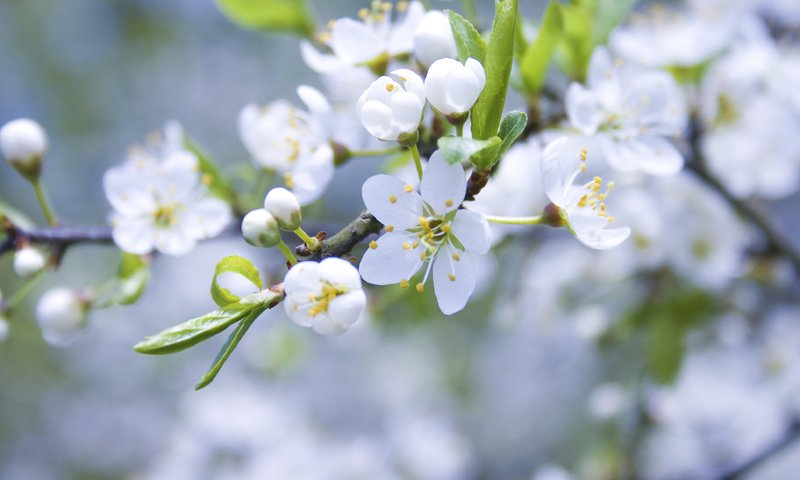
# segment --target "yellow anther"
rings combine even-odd
[[[446,207],[452,207],[454,202],[453,201],[452,199],[448,199],[444,201]]]
[[[331,19],[331,20],[328,21],[327,26],[328,29],[333,29],[334,25],[335,27],[336,20]]]
[[[309,293],[307,297],[308,297],[308,300],[312,302],[316,300],[316,295],[315,297],[314,293]]]
[[[441,228],[442,232],[446,233],[444,234],[449,234],[451,231],[451,226],[448,224],[442,224],[440,228]]]
[[[418,219],[419,224],[426,232],[430,232],[431,230],[429,222],[427,218],[422,216],[421,215]]]
[[[587,150],[584,146],[582,149],[581,147],[580,155],[579,157],[581,161],[586,161],[588,152],[587,151]]]
[[[394,226],[392,225],[386,225],[385,227],[385,231],[390,233],[391,232],[394,230]]]
[[[402,279],[399,284],[400,287],[403,288],[408,288],[409,286],[409,281],[406,279]]]
[[[388,92],[392,92],[393,91],[395,87],[393,83],[387,83],[385,87],[385,88]]]
[[[289,173],[284,173],[283,178],[285,184],[289,189],[293,189],[295,184],[292,175]]]
[[[392,10],[393,6],[390,2],[385,2],[381,5],[381,9],[386,12],[390,12]]]
[[[299,308],[299,305],[295,304],[293,304],[291,308],[292,308],[292,311],[297,312]]]
[[[194,164],[192,167],[192,171],[195,172],[199,172],[200,170],[200,168],[199,164]]]
[[[451,274],[449,274],[448,277],[450,281],[454,282],[456,279],[455,275]]]
[[[579,198],[578,205],[580,207],[584,207],[587,205],[588,201],[588,197],[586,194]]]
[[[202,183],[207,186],[211,184],[212,180],[212,179],[211,175],[207,174],[205,174],[201,176],[201,183]]]
[[[427,260],[427,253],[428,252],[424,251],[420,254],[420,260],[423,261]]]
[[[404,186],[404,191],[408,193],[410,193],[414,190],[412,185],[408,184]]]
[[[364,19],[368,17],[369,15],[369,10],[366,8],[361,8],[358,12],[358,16],[359,18]]]
[[[406,11],[408,7],[408,2],[404,0],[397,3],[396,8],[397,13],[402,13]]]
[[[389,202],[392,204],[396,203],[397,201],[397,197],[394,195],[390,195],[388,198]]]
[[[424,286],[422,282],[418,282],[415,287],[416,291],[420,293],[423,293],[424,289]]]
[[[402,247],[404,250],[408,250],[412,248],[410,243],[408,242],[403,242]]]
[[[374,240],[369,243],[369,248],[374,250],[378,248],[378,244],[377,241]]]
[[[586,166],[585,164],[581,164],[580,166],[580,170],[581,172],[585,172],[586,170]]]
[[[452,255],[452,259],[455,261],[460,261],[460,255],[456,252],[455,251]]]
[[[419,247],[419,243],[418,241],[414,241],[412,244],[412,248],[415,249]]]

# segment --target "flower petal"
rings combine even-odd
[[[397,229],[403,230],[418,225],[418,219],[423,213],[423,204],[421,196],[407,186],[409,185],[390,175],[380,174],[371,177],[364,182],[362,189],[362,196],[367,210],[385,225],[391,225]]]
[[[485,254],[489,249],[491,245],[491,232],[488,223],[481,214],[462,209],[457,212],[451,227],[452,233],[467,250],[479,254]]]
[[[567,137],[561,137],[550,143],[544,150],[542,154],[542,179],[545,192],[551,202],[559,206],[565,206],[568,192],[575,178],[580,171],[580,155],[574,151],[572,143]]]
[[[165,254],[178,256],[183,255],[191,251],[196,246],[196,239],[185,233],[179,228],[166,229],[156,230],[155,239],[155,246],[158,251]]]
[[[185,234],[196,239],[205,239],[214,237],[220,234],[232,219],[230,206],[225,202],[216,198],[210,197],[190,202],[187,212],[180,219],[182,229]]]
[[[419,239],[413,233],[403,232],[386,233],[377,240],[377,248],[368,248],[362,257],[359,269],[361,276],[365,281],[377,285],[386,285],[398,283],[411,278],[419,269],[422,265],[421,255],[423,251],[422,245],[413,248],[413,243]],[[410,246],[406,250],[405,246]]]
[[[322,260],[319,264],[318,272],[320,279],[328,282],[336,286],[343,287],[348,290],[357,290],[362,288],[360,275],[357,269],[349,261],[336,257],[332,257]]]
[[[415,94],[404,92],[397,92],[391,98],[391,113],[394,126],[401,132],[405,132],[409,133],[417,130],[420,123],[424,105]]]
[[[602,120],[602,113],[600,109],[594,93],[577,83],[572,83],[567,90],[565,98],[565,104],[570,123],[584,135],[593,135],[597,130]]]
[[[331,32],[331,38],[329,45],[336,56],[344,62],[352,65],[369,61],[383,53],[386,46],[384,41],[371,29],[362,22],[347,18],[336,19]]]
[[[140,255],[149,253],[153,250],[156,234],[154,226],[150,217],[142,216],[133,217],[117,216],[112,220],[113,226],[112,236],[115,244],[121,249],[127,252]]]
[[[466,177],[461,164],[450,164],[438,150],[432,154],[424,171],[420,186],[422,198],[437,214],[442,215],[457,208],[463,201],[466,191]]]
[[[313,327],[316,332],[325,335],[340,335],[349,329],[360,317],[365,308],[367,299],[364,291],[360,289],[338,296],[329,303],[328,310],[327,321],[314,321]]]
[[[653,175],[662,176],[675,175],[683,168],[684,162],[684,158],[674,145],[670,142],[662,137],[650,136],[639,138],[639,142],[646,146],[649,153],[640,156],[641,168],[644,172]]]
[[[291,172],[289,174],[292,180],[292,185],[290,189],[297,199],[300,205],[304,206],[314,201],[320,197],[334,175],[333,151],[330,145],[326,143],[317,148],[311,155],[304,155],[300,157],[293,163]]]
[[[147,188],[148,181],[145,177],[137,172],[135,166],[129,162],[121,166],[112,168],[105,173],[103,179],[103,187],[108,200],[114,210],[125,216],[137,216],[154,211],[157,207],[152,194]]]
[[[436,257],[433,267],[433,272],[434,289],[440,309],[445,315],[450,315],[463,309],[475,289],[476,277],[473,265],[468,255],[459,252],[449,245],[440,250]]]

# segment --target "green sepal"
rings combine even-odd
[[[210,289],[212,298],[216,304],[222,307],[239,302],[240,298],[232,293],[227,289],[219,285],[217,279],[222,273],[228,272],[240,274],[253,284],[259,290],[263,289],[263,283],[258,270],[249,259],[239,256],[234,255],[223,258],[216,266]]]
[[[490,156],[494,156],[501,142],[500,138],[496,136],[486,140],[481,140],[470,138],[451,136],[440,137],[438,142],[439,151],[450,164],[454,164],[469,160],[476,161],[476,157]]]

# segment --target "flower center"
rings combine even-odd
[[[174,204],[162,205],[153,213],[154,222],[157,228],[165,229],[174,226],[178,220],[178,206]]]
[[[584,187],[587,192],[578,198],[577,206],[581,208],[588,209],[598,216],[606,218],[610,222],[614,221],[614,217],[608,215],[604,201],[612,191],[615,185],[614,181],[608,182],[605,192],[601,192],[603,181],[602,177],[595,176],[592,181],[587,183]]]
[[[309,293],[308,299],[313,305],[308,311],[308,315],[313,318],[320,314],[328,311],[330,302],[340,295],[346,293],[344,289],[336,287],[327,281],[323,281],[322,284],[321,293],[317,295],[313,293]]]

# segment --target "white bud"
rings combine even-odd
[[[477,100],[485,85],[486,79],[484,68],[477,60],[470,58],[463,64],[456,60],[449,58],[444,58],[436,61],[430,66],[424,83],[425,91],[428,100],[435,109],[446,116],[456,116],[464,114],[470,110]]]
[[[302,220],[301,209],[298,201],[294,195],[286,189],[282,188],[273,188],[267,194],[264,202],[264,206],[267,212],[273,216],[281,229],[292,231],[298,228]]]
[[[88,305],[77,293],[69,289],[61,287],[49,290],[40,299],[36,308],[36,317],[42,331],[44,339],[50,344],[61,345],[68,343],[86,323],[88,311]]]
[[[246,242],[254,246],[261,247],[271,247],[276,245],[280,240],[280,233],[278,223],[273,215],[269,213],[266,209],[257,209],[247,213],[243,219],[241,227],[243,236]]]
[[[35,121],[23,118],[14,120],[7,123],[0,130],[0,149],[8,162],[28,179],[35,178],[39,173],[41,166],[41,160],[47,149],[47,137],[43,128]]]
[[[10,327],[6,318],[3,314],[0,313],[0,342],[4,341],[8,338],[10,331]]]
[[[45,265],[45,258],[37,249],[30,247],[25,247],[16,251],[13,263],[14,272],[21,278],[27,278],[37,273],[43,269]]]
[[[407,137],[414,137],[415,142],[425,103],[424,86],[421,77],[411,70],[401,69],[392,72],[390,76],[383,76],[374,81],[367,90],[363,92],[357,103],[357,113],[360,120],[370,134],[384,141],[399,141],[403,143]]]
[[[414,56],[423,66],[428,67],[435,61],[442,58],[456,58],[457,54],[457,50],[450,23],[447,15],[441,11],[437,10],[431,10],[426,13],[417,27],[413,35],[414,51]]]

